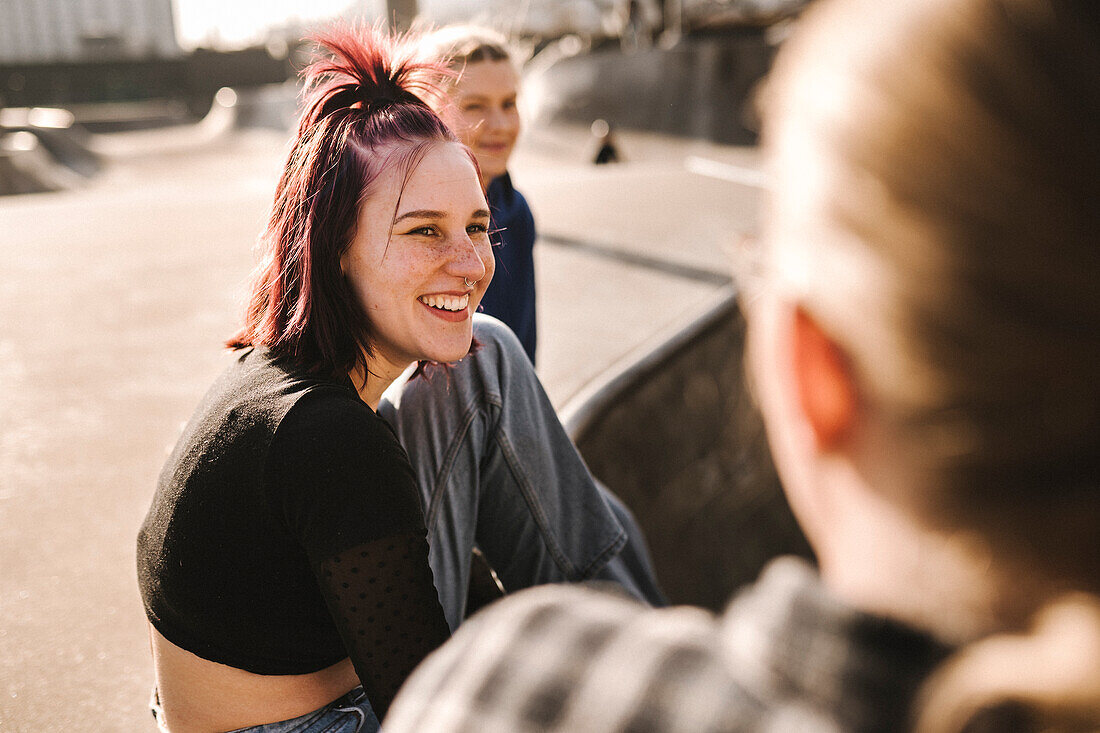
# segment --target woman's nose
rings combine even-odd
[[[465,278],[471,281],[479,281],[492,272],[495,264],[494,258],[491,247],[487,242],[483,243],[476,238],[472,238],[467,234],[463,234],[456,243],[451,261],[451,269],[454,274]]]
[[[487,116],[487,128],[494,131],[504,130],[510,127],[511,121],[503,109],[494,107],[489,112]]]

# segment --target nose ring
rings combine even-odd
[[[464,277],[464,283],[467,288],[472,288],[480,282],[480,280],[476,280],[472,282],[467,278]]]

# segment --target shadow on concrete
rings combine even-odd
[[[812,553],[787,504],[772,463],[760,417],[746,389],[743,370],[744,325],[732,289],[725,289],[708,311],[685,326],[655,340],[596,381],[562,409],[562,420],[591,470],[633,510],[649,542],[657,576],[671,602],[721,610],[737,588],[755,579],[767,560],[786,553],[812,558]]]

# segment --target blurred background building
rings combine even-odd
[[[100,132],[197,122],[212,110],[219,89],[232,89],[221,100],[236,102],[242,94],[289,83],[301,61],[301,40],[310,28],[336,17],[388,23],[401,27],[466,22],[489,24],[511,37],[525,60],[523,104],[527,127],[549,129],[572,126],[584,130],[600,119],[616,130],[635,130],[728,144],[752,144],[756,139],[751,97],[758,80],[765,74],[785,26],[807,0],[371,0],[266,0],[262,2],[225,2],[221,0],[0,0],[0,194],[62,188],[70,170],[83,177],[96,170],[94,155],[82,149],[82,130]],[[293,119],[294,93],[266,94],[268,110],[239,111],[247,118],[286,125]],[[45,113],[40,108],[61,109],[63,113]]]

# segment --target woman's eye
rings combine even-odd
[[[408,234],[422,236],[433,236],[436,232],[435,228],[430,226],[425,226],[423,227],[419,227],[409,231]]]
[[[488,227],[486,224],[482,224],[472,224],[467,227],[467,232],[470,234],[488,234]]]
[[[471,103],[464,106],[463,110],[467,112],[479,112],[484,111],[485,105],[478,103]]]

